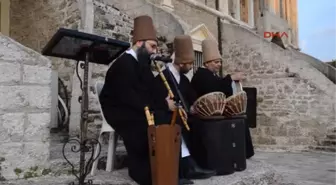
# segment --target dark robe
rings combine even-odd
[[[163,70],[163,73],[175,97],[174,97],[177,102],[180,100],[178,96],[177,90],[174,85],[173,79],[177,85],[180,92],[186,104],[188,110],[190,107],[196,100],[197,96],[191,85],[190,81],[189,80],[184,74],[180,73],[180,81],[178,84],[175,78],[171,78],[168,69],[164,69],[166,70]],[[156,80],[156,84],[157,94],[160,98],[160,99],[164,98],[165,99],[168,95],[168,91],[163,81],[160,76],[161,75],[157,75],[155,78]],[[182,123],[180,119],[178,119],[177,123],[181,124],[181,128],[185,134],[186,129],[184,125]],[[170,112],[170,117],[171,119],[172,112]],[[173,73],[170,74],[173,75]]]
[[[167,112],[168,107],[164,99],[159,104],[154,88],[154,76],[151,71],[149,65],[139,60],[138,62],[132,55],[124,53],[120,58],[118,58],[115,62],[108,70],[106,76],[104,86],[100,95],[100,101],[104,115],[107,121],[123,139],[128,155],[128,164],[129,176],[134,180],[141,185],[151,185],[151,173],[149,155],[147,132],[148,124],[145,116],[144,109],[145,106],[149,106],[150,110],[166,110]]]
[[[178,84],[177,81],[169,69],[166,68],[166,69],[162,71],[174,95],[175,101],[179,102],[180,98],[178,96],[177,89],[174,84],[173,80],[174,80],[185,102],[189,110],[190,106],[196,101],[196,94],[194,90],[193,90],[189,80],[184,74],[180,73],[180,80]],[[168,91],[160,75],[158,75],[154,78],[156,78],[156,87],[158,96],[162,98],[166,98],[168,95]],[[176,123],[180,125],[181,127],[182,132],[182,136],[188,149],[190,153],[192,153],[191,149],[190,136],[178,114],[177,120],[176,118]],[[183,174],[188,165],[189,164],[185,164],[184,160],[182,160],[182,149],[180,152],[180,166],[179,174],[180,178],[184,178],[184,174]],[[168,119],[165,119],[170,121],[172,117],[172,112],[170,112],[169,116],[168,114]],[[190,123],[188,120],[189,128],[190,126],[189,122]]]
[[[233,92],[232,90],[231,83],[232,85],[232,80],[230,75],[226,75],[223,79],[209,70],[205,68],[199,67],[201,68],[198,68],[191,81],[192,86],[196,92],[197,93],[197,97],[200,97],[208,93],[218,91],[223,92],[226,96],[227,97],[231,96]]]
[[[200,97],[204,95],[212,92],[217,91],[223,92],[226,96],[227,97],[231,96],[233,94],[232,85],[232,80],[230,75],[228,75],[223,78],[219,77],[209,70],[205,68],[201,67],[199,68],[198,68],[191,81],[192,86],[193,88],[196,92],[197,93],[197,97]],[[249,158],[253,156],[254,155],[254,151],[248,123],[245,123],[245,133],[246,157]]]

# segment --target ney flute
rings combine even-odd
[[[172,99],[174,98],[174,95],[168,83],[166,78],[163,73],[160,69],[160,68],[157,62],[154,61],[154,62],[156,69],[164,83],[166,88],[167,88],[169,97]],[[187,115],[183,108],[179,107],[178,108],[178,112],[184,125],[189,132],[190,128],[188,124],[187,125],[187,121],[186,117]]]

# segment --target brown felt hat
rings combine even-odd
[[[218,46],[215,40],[211,39],[206,39],[202,41],[202,47],[203,57],[203,61],[204,63],[219,59],[221,59],[221,56],[218,49]]]
[[[188,35],[179,35],[174,38],[174,48],[175,56],[174,63],[179,64],[181,64],[193,62],[195,61],[194,51],[193,49],[192,40],[190,36]]]
[[[139,16],[134,19],[133,39],[132,41],[134,45],[137,41],[150,40],[157,40],[155,27],[154,27],[152,18],[151,17],[146,15],[141,15],[143,16]]]

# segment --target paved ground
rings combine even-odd
[[[336,173],[335,164],[335,154],[318,153],[280,153],[258,152],[253,158],[253,160],[257,160],[264,161],[274,166],[275,170],[282,173],[286,179],[296,184],[309,185],[335,185],[336,183],[335,177]]]
[[[253,161],[247,161],[247,169],[241,172],[237,172],[231,175],[225,176],[219,176],[213,177],[209,179],[195,181],[195,185],[252,185],[256,184],[271,185],[279,185],[275,183],[278,178],[276,178],[276,173],[273,168],[266,164],[257,160]],[[136,183],[129,179],[126,169],[115,171],[111,173],[104,171],[98,171],[94,177],[88,177],[88,179],[94,179],[92,183],[99,185],[137,185]],[[69,182],[73,181],[73,177],[65,175],[66,176],[46,176],[38,178],[33,178],[26,180],[17,180],[2,182],[0,182],[1,185],[68,185]]]
[[[255,156],[250,160],[247,161],[248,167],[245,171],[234,173],[233,175],[217,177],[202,181],[195,181],[195,185],[274,185],[335,185],[335,154],[309,153],[301,153],[297,154],[291,153],[281,153],[257,152]],[[16,180],[4,182],[0,182],[0,185],[65,185],[74,178],[71,176],[44,176],[46,177],[24,180]],[[94,183],[105,185],[134,185],[127,176],[126,170],[121,170],[111,173],[100,171],[95,178]],[[283,179],[274,183],[275,180],[278,180],[282,178],[276,178],[279,174],[285,177]]]

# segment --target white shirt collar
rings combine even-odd
[[[127,49],[126,53],[132,55],[138,62],[137,56],[134,50],[132,48],[128,50]]]
[[[174,77],[178,84],[180,83],[180,74],[174,66],[173,63],[169,63],[167,64],[169,69],[172,73]]]

